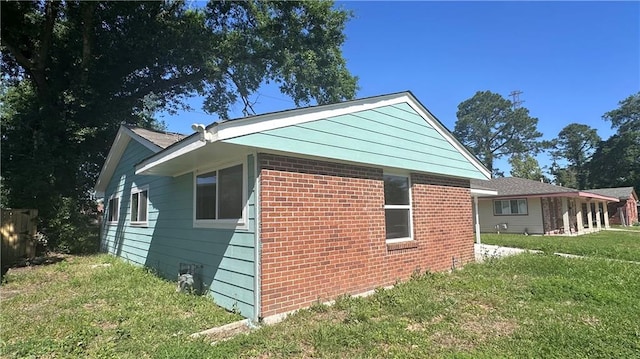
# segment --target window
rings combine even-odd
[[[385,207],[385,216],[386,236],[387,242],[397,242],[411,239],[411,216],[410,193],[410,185],[408,176],[388,175],[383,175],[384,184]]]
[[[146,225],[148,216],[148,208],[147,204],[148,200],[148,188],[143,188],[139,189],[135,188],[132,189],[131,202],[131,218],[130,223],[134,225]]]
[[[243,164],[233,166],[200,174],[195,177],[195,224],[240,224],[244,216],[244,205],[245,201]]]
[[[494,215],[524,215],[528,214],[527,205],[527,199],[514,199],[510,200],[494,200]]]
[[[118,220],[119,206],[119,198],[117,197],[113,197],[109,199],[108,204],[108,222],[117,222]]]

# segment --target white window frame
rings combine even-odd
[[[119,196],[115,194],[110,196],[108,201],[107,202],[107,214],[106,212],[107,217],[106,222],[109,224],[116,224],[118,223],[120,207],[121,205],[121,200]],[[114,207],[116,208],[111,208],[113,207],[114,200],[117,200],[117,206]],[[114,219],[110,219],[110,215],[112,212],[114,215]]]
[[[128,223],[132,226],[139,226],[144,227],[148,226],[149,214],[149,189],[148,185],[138,187],[132,187],[129,205],[130,210],[129,215],[130,222]],[[134,211],[133,204],[133,196],[140,193],[145,192],[146,190],[146,203],[144,208],[146,220],[142,221],[133,221],[133,215]],[[136,210],[138,218],[140,217],[140,209],[139,206]],[[138,207],[139,205],[139,198],[138,200]]]
[[[528,215],[528,202],[527,198],[512,198],[510,199],[497,199],[493,201],[493,210],[494,216],[524,216]],[[511,201],[515,201],[513,200],[518,201],[518,212],[519,210],[519,205],[520,201],[524,201],[526,210],[526,213],[512,213]],[[501,204],[501,208],[505,208],[502,206],[502,202],[509,202],[509,213],[497,213],[496,210],[496,202],[500,202]]]
[[[387,244],[403,242],[412,241],[414,240],[413,235],[413,212],[412,205],[413,201],[412,196],[412,186],[411,175],[407,173],[403,173],[383,172],[383,196],[384,194],[384,176],[391,176],[406,177],[408,185],[408,195],[409,205],[388,205],[383,202],[384,206],[385,214],[385,240]],[[389,239],[386,238],[386,209],[408,209],[409,213],[409,223],[408,227],[409,237],[405,237]],[[382,200],[386,202],[386,198]]]
[[[247,191],[248,181],[247,183],[248,172],[246,158],[240,161],[228,162],[223,164],[211,167],[204,167],[193,171],[192,181],[193,191],[193,203],[192,207],[193,228],[210,228],[233,229],[237,229],[244,230],[248,229],[247,224],[247,200],[248,196]],[[217,172],[238,165],[242,165],[242,216],[238,219],[196,219],[197,195],[197,177],[199,175],[215,171],[217,177]],[[218,210],[218,201],[220,197],[216,194],[216,213]],[[219,186],[216,186],[216,191],[219,191]]]

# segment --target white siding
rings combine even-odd
[[[541,203],[540,198],[528,198],[528,215],[494,215],[493,204],[493,200],[480,198],[478,204],[480,227],[481,232],[496,233],[496,225],[506,223],[509,229],[505,230],[501,230],[502,233],[524,233],[526,229],[528,234],[544,234]]]

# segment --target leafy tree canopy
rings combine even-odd
[[[596,130],[584,124],[572,123],[563,128],[559,133],[557,139],[552,141],[553,145],[552,155],[555,160],[562,159],[567,161],[568,167],[575,174],[578,188],[583,189],[587,187],[587,179],[588,175],[586,165],[599,143],[601,139]]]
[[[345,37],[342,31],[351,14],[347,11],[334,9],[332,2],[318,1],[292,2],[233,1],[211,1],[204,8],[191,9],[182,1],[149,2],[47,1],[15,2],[2,1],[0,5],[2,68],[4,82],[2,92],[2,178],[8,206],[38,208],[45,222],[53,216],[62,197],[86,199],[94,183],[109,147],[120,124],[163,128],[153,117],[158,110],[176,111],[185,108],[185,98],[198,94],[207,98],[203,110],[227,118],[231,105],[242,102],[246,114],[252,112],[251,97],[264,82],[273,82],[298,105],[334,102],[355,97],[357,79],[348,72],[341,50]]]
[[[640,189],[640,91],[619,102],[619,107],[604,114],[603,118],[611,122],[613,128],[617,128],[617,133],[605,141],[601,141],[588,165],[590,184],[592,188],[607,187],[633,186],[636,190]]]
[[[511,166],[511,170],[510,172],[511,176],[521,178],[538,181],[542,180],[548,182],[537,160],[532,156],[528,154],[522,155],[515,155],[510,158],[509,162]]]
[[[552,177],[552,182],[557,185],[569,188],[580,189],[578,185],[577,175],[574,168],[570,167],[563,167],[559,165],[555,160],[549,168],[549,172]]]
[[[612,128],[617,128],[619,133],[630,131],[640,131],[640,92],[639,92],[619,102],[620,107],[604,114],[603,118],[611,122]]]
[[[595,152],[588,166],[590,187],[595,188],[605,188],[614,187],[633,186],[636,190],[640,189],[640,131],[630,131],[623,133],[614,135],[605,141],[603,141]]]
[[[478,91],[473,97],[458,104],[457,119],[454,130],[454,134],[473,154],[477,156],[490,171],[495,172],[494,165],[494,160],[507,155],[530,153],[538,151],[542,144],[539,139],[542,135],[537,129],[538,118],[529,117],[529,111],[523,107],[515,108],[512,102],[495,93],[488,91]]]

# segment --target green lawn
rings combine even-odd
[[[208,327],[238,319],[216,307],[206,298],[175,293],[173,285],[154,278],[151,274],[109,257],[72,257],[58,264],[8,273],[8,282],[2,288],[1,340],[0,356],[9,358],[28,357],[214,358],[290,358],[311,357],[334,358],[381,358],[394,357],[417,358],[511,358],[516,357],[625,358],[638,357],[640,350],[640,265],[599,259],[570,259],[549,255],[525,254],[467,266],[452,273],[422,274],[389,290],[382,290],[367,298],[341,298],[331,307],[320,305],[301,311],[283,322],[213,345],[207,338],[189,339],[188,334]],[[111,262],[111,267],[90,268],[92,264]]]
[[[10,270],[0,290],[1,305],[0,320],[0,357],[6,358],[69,357],[136,358],[160,355],[169,348],[184,346],[188,334],[238,320],[239,316],[227,312],[205,297],[175,292],[175,284],[160,279],[142,268],[135,267],[111,256],[99,255],[85,257],[69,256],[59,263]]]
[[[552,253],[557,252],[606,258],[636,261],[640,261],[640,232],[635,232],[606,230],[595,233],[572,237],[566,236],[526,236],[519,234],[495,234],[483,233],[481,238],[483,243],[503,246],[542,250],[547,253]]]
[[[627,231],[635,231],[640,232],[640,225],[638,224],[634,224],[636,225],[629,226],[615,225],[611,225],[612,228],[617,229],[621,229]]]

